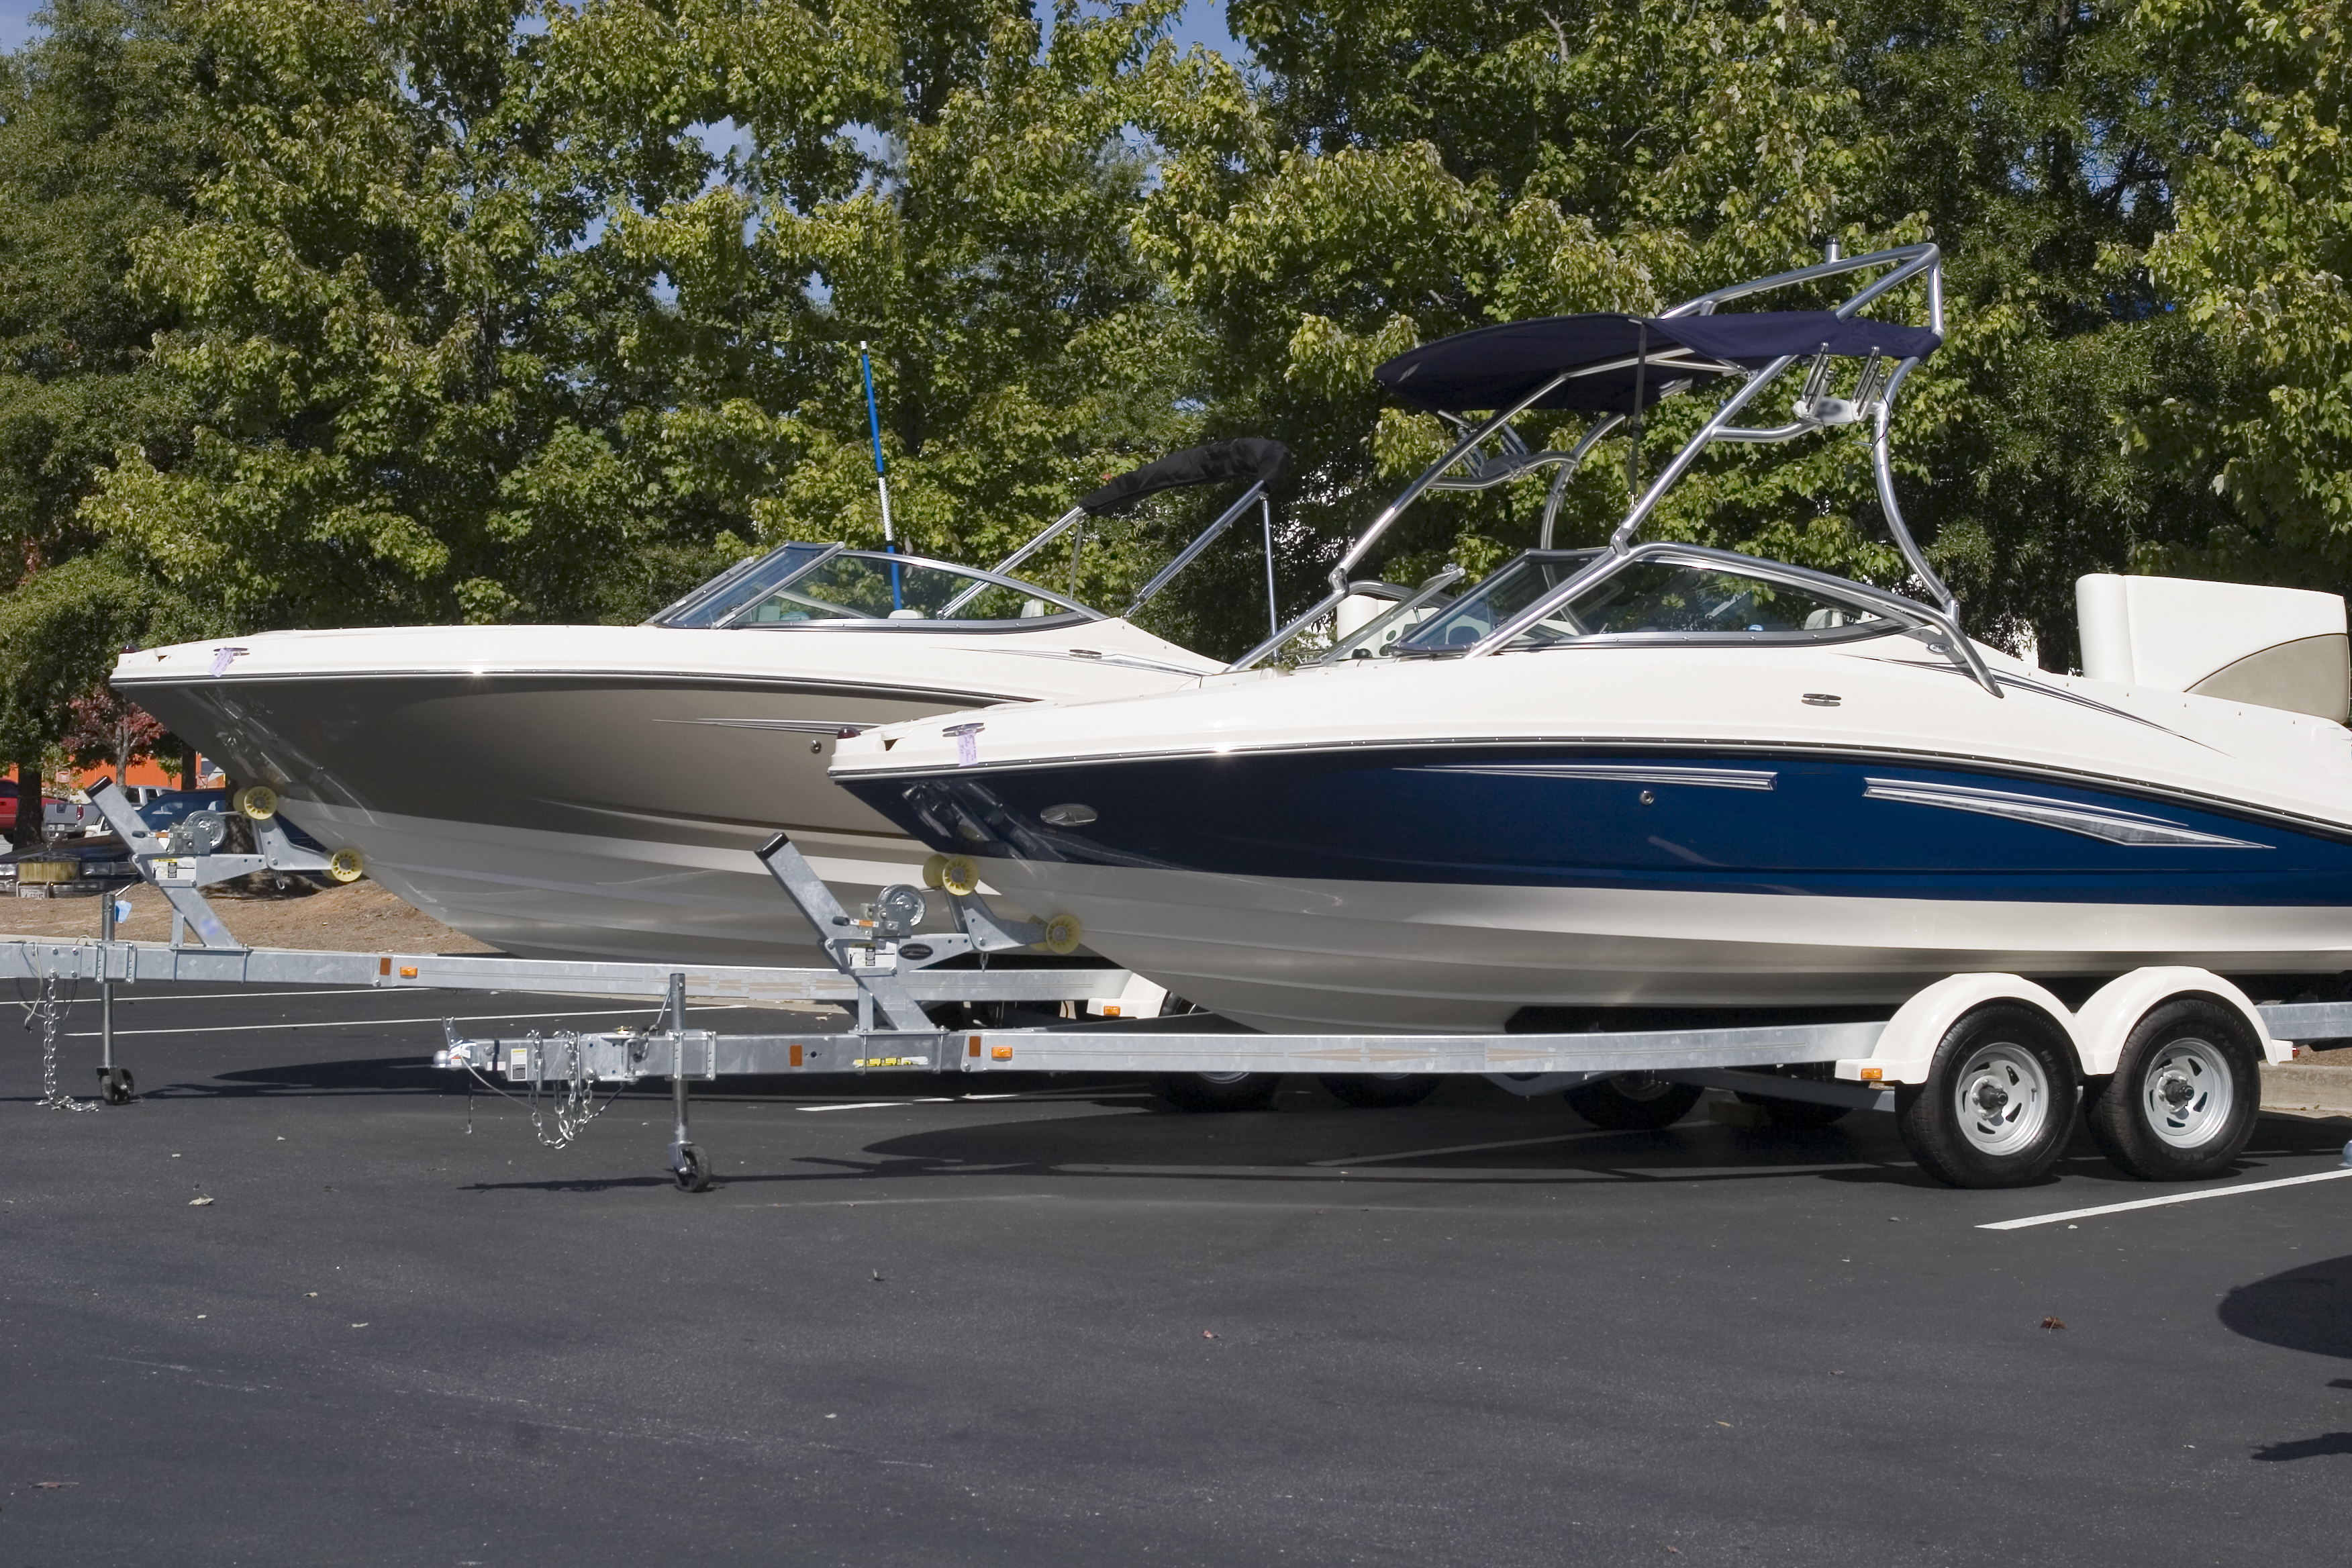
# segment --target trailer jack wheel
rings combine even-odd
[[[1896,1125],[1907,1150],[1931,1175],[1951,1186],[1975,1188],[2017,1187],[2041,1179],[2060,1155],[2074,1128],[2079,1089],[2072,1049],[2053,1021],[2034,1007],[1997,1002],[1978,1008],[1956,1021],[1937,1047],[1925,1084],[1901,1086],[1896,1098]]]
[[[1569,1089],[1563,1094],[1570,1106],[1596,1127],[1617,1131],[1658,1130],[1671,1125],[1687,1115],[1705,1091],[1699,1085],[1681,1083],[1643,1073],[1629,1073]]]
[[[2242,1018],[2231,1008],[2202,997],[2178,997],[2151,1010],[2133,1030],[2119,1058],[2116,1074],[2093,1089],[2086,1120],[2094,1140],[2113,1163],[2134,1177],[2159,1181],[2199,1180],[2220,1174],[2234,1163],[2252,1132],[2260,1105],[2259,1049]]]
[[[101,1068],[98,1069],[100,1079],[100,1098],[106,1103],[113,1105],[129,1104],[134,1097],[135,1084],[130,1069],[119,1067],[110,1068]]]
[[[711,1177],[705,1156],[698,1147],[689,1144],[681,1146],[677,1152],[673,1173],[680,1189],[687,1192],[700,1193],[710,1190]]]

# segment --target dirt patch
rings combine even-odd
[[[317,951],[407,952],[425,953],[489,953],[497,951],[416,910],[372,880],[365,880],[298,898],[248,898],[215,890],[206,898],[234,936],[247,946]],[[0,936],[96,938],[100,923],[100,899],[84,897],[47,900],[9,898],[0,901]],[[155,889],[140,883],[126,891],[132,912],[117,929],[123,940],[163,942],[170,938],[170,905]]]

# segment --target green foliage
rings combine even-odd
[[[1124,239],[1147,170],[1121,141],[1139,76],[1169,66],[1147,49],[1165,3],[1086,21],[1066,14],[1045,52],[1019,5],[792,6],[596,0],[577,10],[458,0],[367,8],[352,0],[218,0],[193,23],[218,67],[208,101],[224,163],[200,191],[201,223],[159,234],[141,251],[135,284],[186,320],[163,353],[202,411],[184,461],[126,458],[89,515],[156,573],[250,626],[418,619],[635,619],[756,540],[879,536],[855,339],[875,343],[901,532],[915,549],[985,556],[1009,546],[1109,468],[1166,447],[1187,425],[1174,407],[1192,336]]]
[[[1301,477],[1286,581],[1301,595],[1398,481],[1443,449],[1436,421],[1382,408],[1370,370],[1413,343],[1494,321],[1587,310],[1649,310],[1725,280],[1804,259],[1832,222],[1834,195],[1874,156],[1875,143],[1838,70],[1842,47],[1835,26],[1795,5],[1601,5],[1560,13],[1531,3],[1465,7],[1438,0],[1242,0],[1230,14],[1268,75],[1263,93],[1230,112],[1161,129],[1170,157],[1143,228],[1154,254],[1208,328],[1209,425],[1220,434],[1276,434],[1300,449]],[[1533,542],[1541,480],[1473,499],[1440,496],[1419,506],[1375,563],[1390,578],[1411,579],[1454,554],[1474,567]],[[1622,507],[1622,443],[1604,447],[1570,496],[1567,538],[1588,539]],[[1530,437],[1572,441],[1574,426],[1531,417]]]
[[[2231,512],[2146,556],[2149,567],[2184,574],[2280,582],[2342,591],[2352,559],[2352,156],[2347,156],[2344,124],[2352,103],[2344,5],[2267,0],[2147,0],[2141,11],[2147,31],[2172,55],[2227,61],[2235,79],[2208,155],[2184,173],[2177,226],[2154,243],[2154,269],[2221,362],[2211,383],[2172,397],[2143,421],[2140,433],[2154,458],[2186,474],[2208,475]]]
[[[151,340],[170,316],[132,298],[125,283],[131,245],[142,235],[184,222],[189,187],[202,164],[193,102],[194,57],[161,6],[143,0],[60,0],[47,15],[47,36],[0,68],[0,531],[28,569],[89,547],[89,538],[74,515],[96,471],[126,445],[173,446],[184,419],[180,393],[152,359]]]

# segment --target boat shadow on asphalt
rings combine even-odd
[[[1806,1131],[1734,1128],[1695,1119],[1659,1131],[1594,1130],[1564,1108],[1504,1101],[1373,1112],[1312,1102],[1276,1110],[1213,1116],[1173,1112],[1138,1090],[1055,1097],[1060,1115],[888,1134],[847,1153],[788,1156],[789,1169],[722,1169],[718,1186],[888,1190],[892,1197],[964,1178],[1009,1177],[1075,1182],[1139,1179],[1345,1187],[1358,1193],[1387,1187],[1745,1183],[1807,1179],[1945,1192],[1909,1160],[1888,1121],[1857,1118],[1849,1125]],[[2332,1151],[2328,1131],[2287,1119],[2267,1119],[2236,1174],[2259,1173],[2274,1160]],[[2154,1191],[2111,1167],[2083,1135],[2050,1180],[2087,1178],[2137,1192]],[[467,1190],[587,1191],[667,1184],[660,1175],[482,1184]],[[736,1129],[702,1129],[710,1146],[741,1147]]]
[[[2343,1256],[2302,1266],[2229,1290],[2215,1311],[2222,1325],[2238,1334],[2262,1343],[2326,1357],[2352,1360],[2352,1256]],[[2255,1448],[2250,1457],[2257,1462],[2276,1463],[2332,1456],[2352,1456],[2352,1431],[2334,1431],[2305,1438],[2271,1443]],[[2333,1378],[2326,1386],[2352,1392],[2352,1378]]]

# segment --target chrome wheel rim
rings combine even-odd
[[[2146,1124],[2165,1144],[2190,1150],[2210,1142],[2229,1121],[2234,1100],[2234,1085],[2226,1057],[2216,1044],[2200,1038],[2186,1037],[2168,1041],[2152,1055],[2141,1085],[2140,1103]]]
[[[1626,1074],[1609,1080],[1619,1094],[1626,1100],[1644,1103],[1662,1100],[1676,1086],[1670,1080],[1645,1074]]]
[[[1223,1072],[1201,1072],[1195,1075],[1204,1082],[1220,1085],[1229,1085],[1240,1082],[1252,1075],[1245,1071],[1226,1071]]]
[[[2050,1088],[2043,1064],[2032,1051],[2011,1042],[1982,1045],[1969,1056],[1957,1079],[1953,1103],[1961,1132],[1975,1150],[1990,1156],[2007,1156],[2032,1145],[2042,1133],[2049,1113]]]

